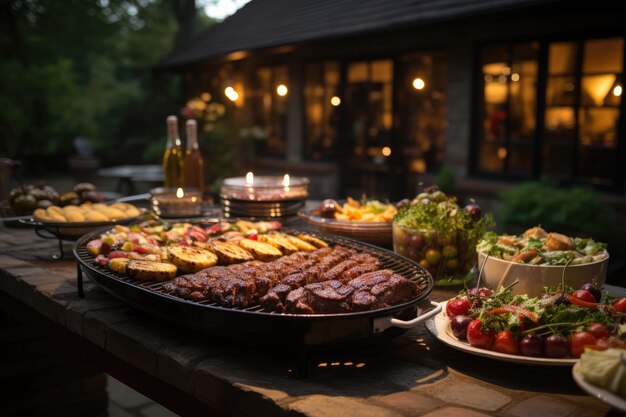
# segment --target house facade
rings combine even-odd
[[[187,45],[172,52],[158,64],[158,70],[183,74],[183,94],[191,107],[214,107],[228,116],[233,142],[248,147],[250,168],[259,173],[286,173],[311,176],[313,196],[323,197],[365,194],[393,200],[415,194],[419,182],[428,182],[445,167],[453,172],[458,186],[475,193],[491,192],[517,181],[548,177],[564,184],[588,184],[614,196],[625,196],[626,121],[622,89],[625,63],[626,15],[618,2],[508,1],[356,1],[254,0],[231,17],[207,30]]]

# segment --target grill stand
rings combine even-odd
[[[77,292],[79,297],[84,298],[85,296],[83,289],[83,273],[81,265],[78,261],[77,263],[77,278],[76,276],[77,282]]]
[[[52,254],[51,257],[54,260],[58,260],[63,259],[65,254],[63,244],[63,240],[60,233],[59,229],[55,227],[56,233],[53,232],[36,224],[35,229],[35,233],[40,237],[44,239],[57,239],[59,248],[59,253]]]

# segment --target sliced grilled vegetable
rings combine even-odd
[[[127,260],[125,271],[128,277],[144,281],[164,281],[173,279],[176,275],[177,267],[170,263],[155,262],[139,260]],[[116,258],[120,260],[124,258]]]
[[[216,265],[218,259],[217,255],[206,249],[197,247],[183,246],[174,246],[169,248],[170,259],[172,263],[182,271],[188,273],[196,272],[196,271]]]
[[[322,240],[315,237],[311,235],[305,234],[300,234],[296,236],[302,240],[309,243],[318,248],[321,248],[328,247],[328,244]]]
[[[290,243],[297,247],[298,250],[303,251],[313,251],[317,249],[314,245],[299,238],[294,236],[285,234],[284,236],[288,239]]]
[[[242,247],[236,244],[228,242],[214,241],[212,243],[214,251],[218,258],[219,263],[226,265],[244,262],[253,260],[254,256],[248,251]]]
[[[265,234],[258,235],[258,239],[262,242],[267,243],[277,248],[286,255],[294,253],[298,251],[298,248],[291,243],[284,235],[276,233],[271,233]]]
[[[255,240],[245,238],[239,241],[239,245],[243,248],[251,253],[255,259],[266,262],[274,260],[282,256],[282,252],[277,248],[267,243],[265,243]]]
[[[126,274],[126,272],[127,266],[130,261],[130,259],[126,258],[111,258],[108,263],[108,267],[113,271],[117,273],[122,275]]]

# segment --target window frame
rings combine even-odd
[[[473,52],[473,73],[471,78],[474,82],[471,91],[472,96],[471,101],[472,105],[468,173],[470,177],[480,179],[501,179],[506,181],[525,180],[537,180],[543,176],[543,150],[545,139],[545,119],[547,104],[546,96],[548,76],[548,52],[550,44],[561,42],[574,42],[582,49],[585,41],[608,38],[624,38],[622,70],[622,85],[626,80],[626,31],[608,31],[589,31],[581,33],[564,33],[552,36],[510,37],[496,40],[490,39],[476,43]],[[510,49],[515,43],[530,42],[535,41],[539,43],[537,63],[538,67],[535,117],[536,123],[533,139],[534,149],[531,176],[508,172],[490,172],[482,170],[478,167],[479,147],[483,132],[483,119],[485,107],[484,98],[484,82],[482,68],[482,53],[486,47],[502,44]],[[575,70],[576,78],[576,99],[572,106],[575,110],[575,141],[574,160],[571,173],[567,178],[560,178],[559,182],[567,185],[576,184],[589,185],[608,192],[624,192],[626,165],[619,162],[626,160],[626,98],[623,92],[619,107],[619,119],[616,125],[615,174],[610,184],[602,184],[578,175],[578,167],[580,155],[579,127],[580,91],[582,77],[583,53],[578,53]],[[507,118],[507,138],[509,134],[509,122]]]

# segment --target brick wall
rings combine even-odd
[[[73,352],[68,351],[61,346],[46,338],[35,328],[24,323],[0,309],[0,395],[0,416],[59,416],[68,417],[91,416],[106,416],[108,402],[105,374]]]

